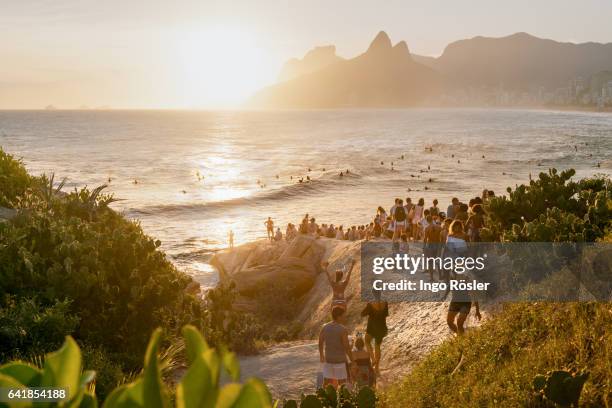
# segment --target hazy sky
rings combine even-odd
[[[64,108],[105,105],[120,108],[162,108],[219,107],[235,105],[257,89],[274,81],[284,61],[292,57],[300,57],[315,45],[335,44],[340,56],[351,57],[363,51],[379,30],[386,30],[394,43],[405,39],[413,53],[438,56],[449,42],[478,35],[503,36],[520,31],[561,41],[586,42],[612,42],[612,0],[565,1],[561,0],[456,0],[404,1],[312,0],[307,1],[245,0],[208,1],[204,0],[0,0],[0,109],[21,108],[41,108],[49,104]]]

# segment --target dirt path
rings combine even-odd
[[[240,357],[241,374],[242,380],[252,377],[257,377],[263,380],[268,386],[274,398],[298,398],[302,392],[306,393],[315,391],[317,375],[320,367],[318,349],[318,343],[314,341],[298,341],[278,344],[255,356]]]

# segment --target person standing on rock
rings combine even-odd
[[[350,280],[351,274],[355,264],[355,260],[353,259],[350,266],[349,270],[345,278],[343,280],[344,274],[343,269],[337,269],[335,273],[335,277],[333,280],[327,270],[329,263],[323,261],[322,266],[327,276],[330,285],[332,289],[332,308],[337,306],[343,308],[345,311],[347,308],[347,300],[344,293],[347,286]]]
[[[381,344],[388,331],[386,320],[389,314],[388,309],[388,303],[381,300],[381,292],[377,290],[373,290],[375,302],[368,302],[366,306],[361,313],[362,317],[368,316],[365,340],[368,351],[372,357],[374,369],[377,375],[380,375]],[[374,340],[374,350],[372,347],[372,340]]]
[[[233,230],[230,230],[229,233],[229,247],[232,248],[234,247],[234,234]]]
[[[268,240],[272,242],[274,238],[274,223],[270,216],[264,223],[266,225],[267,231],[267,236]]]
[[[348,330],[343,324],[345,320],[345,309],[337,306],[332,308],[332,321],[324,325],[321,330],[319,336],[319,347],[320,361],[323,365],[322,369],[323,373],[323,385],[324,387],[330,384],[336,388],[348,382],[349,378],[347,367],[349,362],[353,360],[352,353],[348,337]]]

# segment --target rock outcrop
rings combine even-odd
[[[348,300],[347,325],[351,332],[358,331],[365,332],[365,320],[360,314],[365,304],[361,299],[361,280],[360,241],[346,241],[300,235],[290,243],[261,241],[244,245],[231,250],[222,251],[215,255],[211,263],[219,270],[221,282],[234,280],[240,295],[236,306],[248,309],[252,302],[252,296],[261,285],[271,285],[286,278],[298,283],[295,295],[301,298],[301,308],[294,320],[303,326],[301,338],[315,340],[323,323],[329,321],[332,296],[327,277],[320,267],[322,261],[329,262],[329,271],[350,263],[352,259],[357,260],[345,294]],[[390,303],[390,315],[388,319],[389,333],[383,344],[382,382],[390,381],[405,373],[434,347],[452,335],[446,324],[447,303],[429,302]],[[411,245],[411,252],[420,253],[420,245]],[[471,315],[467,327],[478,324]]]

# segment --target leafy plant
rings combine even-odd
[[[603,176],[584,179],[577,182],[571,181],[576,172],[572,169],[559,172],[554,168],[545,173],[540,173],[538,179],[530,181],[529,185],[522,184],[513,190],[508,186],[508,196],[493,197],[486,206],[487,214],[487,229],[483,232],[485,240],[490,241],[497,240],[517,242],[570,242],[594,241],[603,237],[612,217],[612,209],[606,204],[612,197],[612,184],[609,178]]]
[[[185,349],[189,366],[176,388],[175,397],[175,408],[229,407],[242,408],[272,408],[272,403],[268,389],[260,380],[250,379],[242,384],[238,382],[240,378],[240,368],[235,354],[222,349],[214,349],[210,347],[196,328],[192,326],[185,326],[182,331],[185,342]],[[79,347],[69,335],[59,351],[46,355],[43,370],[22,362],[11,362],[0,367],[0,387],[22,388],[35,387],[60,387],[72,390],[64,406],[73,407],[97,407],[97,402],[92,384],[95,378],[95,372],[89,371],[81,373],[81,355]],[[108,408],[165,408],[171,406],[168,390],[162,380],[159,354],[162,331],[158,329],[153,332],[145,354],[143,371],[134,381],[120,386],[110,393],[104,402],[103,407]],[[223,371],[229,376],[230,381],[222,386],[220,380]],[[9,407],[30,406],[28,403],[16,404],[10,403]]]
[[[299,405],[300,408],[374,408],[377,400],[374,390],[366,386],[358,389],[352,390],[342,385],[336,390],[331,384],[326,387],[318,389],[317,394],[302,395]],[[283,408],[297,408],[299,403],[295,400],[285,400],[283,404]]]
[[[17,197],[22,196],[33,183],[33,179],[27,172],[21,160],[17,160],[12,155],[5,153],[0,147],[0,207],[7,207],[12,208]]]
[[[67,337],[63,345],[58,351],[48,354],[45,359],[43,370],[32,365],[19,361],[11,362],[0,367],[0,387],[5,387],[13,389],[25,389],[33,387],[46,387],[61,388],[66,390],[67,396],[65,400],[66,406],[88,408],[97,407],[96,398],[90,385],[94,379],[95,373],[91,371],[82,372],[81,355],[79,347],[71,337]],[[32,406],[30,401],[8,402],[9,407],[27,407]]]
[[[563,407],[569,407],[573,406],[577,407],[582,389],[589,376],[588,372],[576,374],[566,370],[549,371],[545,376],[540,374],[535,376],[533,382],[534,390],[544,398],[553,402]]]
[[[19,357],[25,358],[33,354],[43,354],[53,350],[61,345],[66,335],[72,333],[78,324],[79,320],[76,316],[70,313],[70,302],[57,300],[48,305],[42,305],[34,298],[16,298],[12,296],[6,296],[4,300],[0,302],[0,361],[4,361],[10,358]]]

